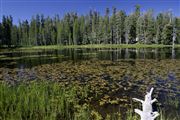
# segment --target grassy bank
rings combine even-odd
[[[172,45],[168,45],[156,44],[149,45],[143,44],[120,44],[122,45],[118,44],[91,44],[87,45],[65,45],[67,46],[63,45],[65,46],[60,45],[56,45],[40,46],[25,47],[17,48],[20,49],[56,49],[71,48],[159,48],[168,47],[172,47]],[[180,45],[179,44],[174,46],[177,48],[178,47],[179,49]]]

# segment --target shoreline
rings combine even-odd
[[[55,45],[39,46],[29,46],[25,47],[13,48],[16,49],[24,49],[22,50],[31,49],[58,49],[73,48],[161,48],[174,47],[171,45],[155,44],[148,45],[146,44],[90,44],[86,45]],[[180,48],[180,44],[176,45],[175,44],[174,48]]]

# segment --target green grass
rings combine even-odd
[[[116,113],[112,113],[111,115],[107,114],[108,115],[104,118],[95,110],[91,109],[90,105],[87,103],[82,101],[84,100],[88,97],[89,89],[88,87],[84,86],[85,87],[80,87],[76,85],[73,85],[65,86],[58,83],[41,81],[41,82],[36,81],[34,82],[26,83],[22,83],[17,85],[13,85],[13,86],[3,82],[0,83],[0,120],[105,120],[120,120],[125,117],[120,114],[120,112]],[[135,114],[132,108],[127,111],[126,115],[126,119],[129,120],[138,120],[141,118],[136,114]],[[160,112],[161,116],[158,117],[158,120],[178,120],[179,116],[179,115],[171,117],[165,117],[166,113],[161,111]]]
[[[74,85],[64,86],[57,83],[51,82],[40,82],[34,81],[36,82],[26,83],[22,83],[17,85],[13,85],[13,86],[3,82],[0,83],[0,120],[35,120],[90,120],[101,120],[105,119],[101,115],[101,114],[94,110],[90,109],[90,105],[87,104],[89,103],[82,102],[88,95],[88,89],[85,85],[85,87],[80,87],[76,85]],[[122,115],[121,117],[120,113],[112,113],[111,115],[107,115],[106,119],[112,120],[121,120]],[[128,118],[128,120],[135,120],[136,116],[132,116],[132,110],[127,112]]]
[[[88,106],[84,106],[79,104],[79,97],[77,96],[82,96],[80,97],[82,100],[85,94],[82,94],[84,91],[79,92],[75,86],[66,88],[61,86],[58,84],[47,82],[36,82],[34,83],[26,84],[22,84],[14,86],[10,86],[4,83],[0,83],[0,119],[3,120],[19,120],[23,119],[28,120],[26,119],[33,120],[31,119],[42,120],[53,120],[57,119],[64,120],[81,119],[85,117],[88,118],[89,114],[88,110]]]
[[[159,48],[168,47],[172,47],[172,45],[168,45],[156,44],[149,45],[143,44],[120,44],[122,45],[118,44],[91,44],[87,45],[63,45],[65,46],[61,45],[56,45],[40,46],[25,47],[17,48],[18,49],[57,49],[72,48]],[[180,47],[179,43],[178,45],[175,45],[175,47]]]

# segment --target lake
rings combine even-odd
[[[103,115],[110,113],[124,110],[133,104],[138,105],[131,99],[134,97],[144,99],[145,92],[152,87],[156,88],[152,97],[157,97],[158,101],[154,108],[160,108],[168,111],[171,110],[171,114],[180,114],[180,48],[173,49],[169,47],[165,48],[141,48],[137,49],[133,48],[80,48],[73,48],[52,50],[50,49],[22,50],[18,49],[14,50],[8,50],[6,49],[0,50],[0,80],[8,82],[10,84],[15,85],[23,81],[43,80],[56,81],[67,85],[70,84],[75,83],[82,86],[87,84],[93,93],[89,101],[94,109],[96,109]]]

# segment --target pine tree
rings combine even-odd
[[[12,16],[6,16],[8,17],[3,16],[2,23],[2,31],[3,29],[2,34],[2,45],[8,45],[6,46],[11,47],[12,43],[11,40],[12,36],[11,38],[11,32],[13,24],[12,25],[13,20]]]
[[[40,22],[41,20],[40,25],[40,40],[42,45],[46,45],[45,32],[44,33],[45,25],[45,19],[43,14],[41,14],[41,17]]]
[[[163,28],[162,37],[162,42],[163,44],[168,45],[172,44],[173,32],[173,28],[172,24],[168,24],[164,26],[166,27]]]
[[[77,18],[74,22],[73,29],[73,45],[77,45],[78,44],[79,36],[80,38],[79,33],[79,24]]]
[[[125,43],[128,44],[129,44],[129,41],[130,37],[129,39],[130,35],[130,26],[131,28],[130,23],[130,16],[127,16],[125,20]]]
[[[136,41],[139,43],[144,43],[145,39],[145,33],[144,35],[145,29],[145,25],[144,16],[140,16],[137,21],[136,28]]]
[[[40,35],[40,17],[37,13],[36,18],[35,22],[36,20],[35,25],[35,35],[36,41],[36,45],[43,45],[41,44]]]
[[[34,17],[33,16],[30,23],[29,34],[30,46],[34,46],[37,45],[36,42],[37,44],[36,39],[36,35],[35,31],[36,27],[36,21]]]
[[[116,32],[116,36],[117,42],[116,43],[118,44],[125,43],[125,39],[124,41],[125,37],[125,34],[124,36],[125,32],[125,28],[124,24],[126,23],[124,23],[126,15],[124,11],[122,11],[122,10],[118,12],[116,18],[116,23],[115,21],[116,25],[116,28],[115,26]]]
[[[1,22],[0,25],[0,47],[2,47],[2,43],[3,35],[3,30]]]
[[[92,27],[91,35],[91,39],[90,40],[92,44],[96,43],[97,41],[97,25],[98,17],[98,13],[95,11],[93,11],[92,16],[92,25],[91,29]]]
[[[60,21],[57,25],[57,44],[61,45],[64,44],[64,36],[63,23],[61,22]]]
[[[18,27],[15,25],[14,25],[11,30],[11,35],[12,45],[15,46],[19,46],[19,38]]]
[[[117,43],[117,35],[116,22],[116,9],[117,8],[113,7],[113,15],[112,15],[110,23],[111,23],[111,39],[110,43],[112,44]]]
[[[156,20],[156,42],[154,43],[158,44],[162,43],[162,35],[161,34],[164,26],[163,25],[163,14],[161,13],[157,15]]]
[[[176,17],[174,20],[174,24],[176,37],[175,43],[178,44],[180,44],[180,18]]]
[[[80,18],[80,25],[79,30],[80,28],[79,33],[79,37],[78,44],[81,44],[79,45],[83,44],[83,40],[85,37],[85,18],[86,17],[82,16]]]
[[[96,28],[98,28],[97,31],[97,38],[98,42],[96,43],[100,44],[104,42],[104,38],[105,34],[104,36],[105,31],[105,27],[103,18],[101,17],[99,17],[98,27]]]
[[[150,44],[155,43],[154,39],[155,31],[155,27],[153,15],[153,11],[151,10],[150,10],[145,14],[144,18],[145,16],[144,22],[145,20],[145,42],[144,40],[145,44]]]
[[[23,20],[22,27],[22,46],[29,46],[30,45],[29,38],[29,25],[27,20],[25,20],[24,22]]]
[[[135,30],[136,34],[136,43],[138,41],[140,36],[139,35],[137,31],[140,29],[138,27],[142,24],[138,24],[138,23],[140,16],[140,5],[136,5],[135,8],[135,13],[134,11],[135,18],[134,23],[136,26],[135,25],[136,29],[136,32]]]
[[[106,8],[105,18],[103,19],[105,19],[104,22],[105,26],[105,30],[104,39],[106,44],[110,43],[111,37],[111,30],[110,26],[109,13],[109,11],[110,13],[109,8]]]

